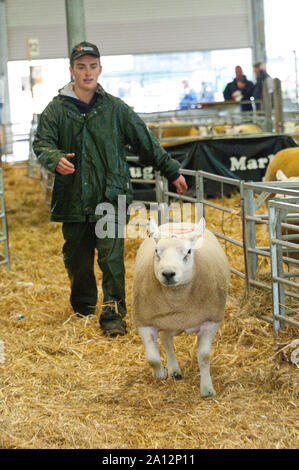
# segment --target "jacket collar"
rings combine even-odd
[[[67,112],[70,117],[75,120],[79,122],[84,122],[85,118],[79,111],[77,107],[73,101],[66,98],[68,97],[79,100],[73,89],[73,83],[69,82],[66,86],[59,90],[59,94],[56,98],[60,98],[62,105],[67,108]],[[96,114],[106,106],[104,104],[101,99],[101,104],[95,104],[94,106],[95,108],[86,115],[88,120]],[[98,83],[97,88],[95,93],[98,94],[98,99],[107,95],[105,91],[102,86]]]
[[[77,95],[75,93],[73,87],[73,82],[69,82],[69,83],[59,90],[59,95],[62,96],[68,96],[77,99],[79,99]],[[102,86],[98,83],[97,86],[95,93],[104,96],[106,93]]]

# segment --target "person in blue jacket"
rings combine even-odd
[[[184,90],[184,93],[181,99],[180,104],[180,110],[184,110],[192,108],[196,108],[198,100],[197,95],[194,89],[191,88],[186,80],[183,80],[182,82]]]

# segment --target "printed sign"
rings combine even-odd
[[[38,38],[27,38],[27,50],[28,60],[31,60],[31,58],[37,57],[40,55],[39,40]]]
[[[211,173],[241,180],[250,181],[263,181],[268,164],[276,153],[285,148],[298,146],[297,141],[286,135],[275,135],[266,136],[210,139],[203,139],[173,147],[165,148],[174,159],[178,160],[182,168],[194,170],[202,170]],[[153,185],[143,185],[133,183],[134,195],[134,200],[155,200],[155,190]],[[144,168],[137,163],[130,164],[130,178],[141,179],[152,179],[154,176],[154,171],[149,167]],[[208,196],[219,196],[219,184],[212,181],[206,181],[205,186]],[[195,196],[195,178],[188,176],[186,178],[189,189],[188,195]],[[229,185],[224,185],[224,194],[229,195],[232,189]]]
[[[298,146],[298,143],[292,138],[286,135],[268,135],[270,136],[213,139],[205,139],[194,142],[192,147],[188,151],[185,168],[196,170],[202,170],[211,173],[241,180],[250,181],[263,181],[268,164],[277,152],[285,148]],[[220,184],[210,181],[205,185],[208,195],[213,196],[219,195],[217,188]],[[187,181],[188,186],[194,186],[194,180],[189,177]],[[229,194],[231,190],[230,186],[224,185],[225,189],[225,194]]]

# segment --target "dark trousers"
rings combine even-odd
[[[95,229],[95,223],[88,223],[63,223],[62,228],[63,234],[65,241],[63,248],[63,258],[71,283],[71,292],[70,301],[74,311],[83,314],[94,313],[97,301],[97,285],[94,273],[94,266],[95,250],[97,250],[97,258],[98,264],[102,272],[103,307],[100,321],[103,322],[119,317],[123,318],[126,314],[125,293],[124,243],[124,238],[105,238],[101,239],[96,236]]]

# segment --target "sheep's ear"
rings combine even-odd
[[[279,169],[276,173],[276,179],[279,181],[288,181],[288,179],[282,170]]]
[[[147,222],[146,226],[149,233],[149,236],[154,238],[156,239],[160,237],[160,232],[158,227],[155,221],[152,217],[148,217],[150,218],[147,221]]]
[[[206,227],[206,223],[204,217],[201,217],[200,221],[198,223],[195,228],[195,229],[192,234],[193,237],[193,235],[202,236],[204,232]]]
[[[191,233],[190,238],[191,245],[193,249],[198,248],[202,245],[203,241],[203,240],[202,236],[206,227],[206,223],[204,218],[202,217],[196,226],[193,232]],[[200,238],[197,237],[201,236],[200,237]]]

